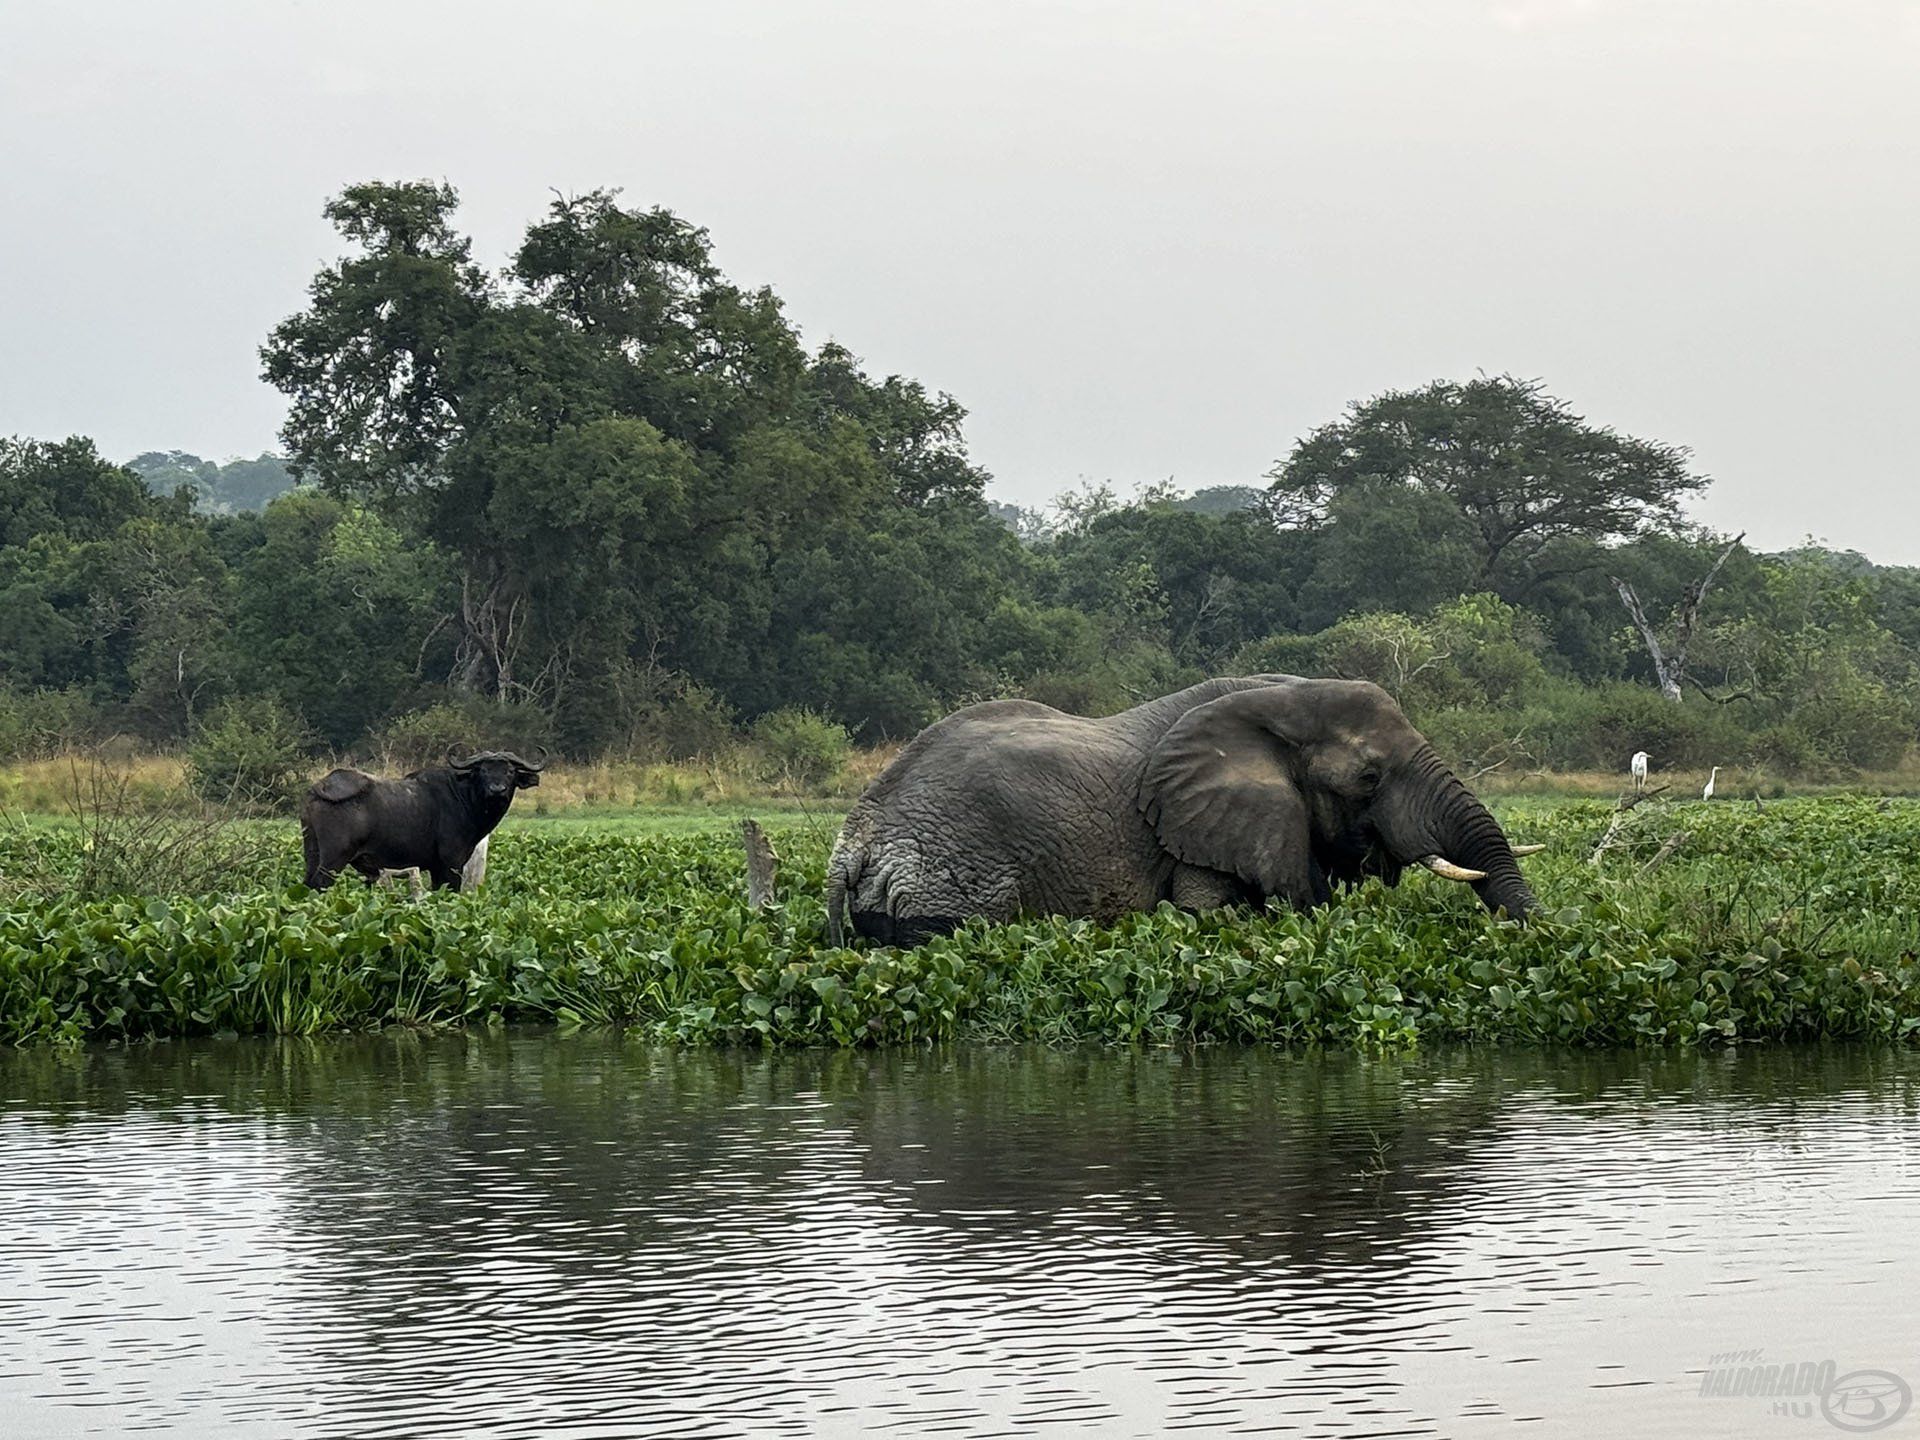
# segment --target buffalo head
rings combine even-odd
[[[528,761],[506,751],[481,751],[463,760],[449,757],[449,767],[462,782],[493,799],[510,798],[514,790],[535,787],[548,761],[543,751],[539,760]]]

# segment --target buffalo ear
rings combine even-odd
[[[1296,780],[1292,759],[1307,733],[1307,716],[1295,686],[1276,684],[1231,693],[1188,712],[1167,731],[1149,755],[1138,798],[1139,810],[1154,827],[1161,844],[1180,861],[1236,875],[1268,895],[1303,896],[1310,867],[1310,810]]]
[[[538,770],[528,767],[518,767],[515,772],[516,788],[535,788],[540,783]]]

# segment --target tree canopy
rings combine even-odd
[[[1589,422],[1536,381],[1483,377],[1379,394],[1298,440],[1262,487],[1153,485],[1130,499],[1087,483],[1043,511],[989,503],[957,400],[907,376],[873,376],[844,344],[807,345],[772,290],[727,278],[703,229],[661,208],[628,208],[612,190],[555,198],[496,263],[476,258],[449,185],[368,181],[327,204],[343,248],[262,347],[264,375],[287,396],[286,455],[215,463],[181,451],[152,450],[118,467],[84,439],[0,441],[0,752],[57,734],[124,732],[165,744],[250,716],[338,751],[460,733],[597,753],[700,754],[762,717],[804,706],[871,739],[901,736],[968,700],[1019,694],[1087,713],[1114,710],[1213,673],[1261,669],[1366,676],[1390,688],[1461,763],[1613,764],[1634,748],[1817,770],[1897,761],[1920,719],[1920,573],[1811,547],[1768,557],[1687,524],[1683,504],[1704,485],[1683,448]],[[1644,634],[1686,637],[1688,678],[1707,694],[1664,705]]]
[[[327,210],[355,251],[316,277],[307,309],[278,326],[263,352],[266,376],[290,397],[285,435],[294,472],[433,541],[454,556],[459,594],[449,681],[468,690],[551,709],[569,737],[599,740],[608,687],[626,669],[661,665],[762,708],[809,697],[813,685],[782,658],[800,646],[830,669],[864,665],[875,632],[898,631],[902,610],[874,596],[873,608],[850,614],[846,597],[866,593],[877,557],[903,549],[921,563],[929,529],[915,515],[938,509],[953,523],[936,528],[957,572],[1014,562],[1014,544],[981,519],[984,477],[966,458],[958,404],[900,376],[873,381],[843,346],[808,354],[771,290],[736,287],[714,265],[706,232],[662,210],[622,209],[612,191],[555,199],[498,276],[482,271],[453,221],[458,197],[442,184],[354,186]],[[938,701],[923,658],[898,677],[908,702],[879,707],[861,720],[866,730],[915,728]],[[931,607],[911,607],[937,635],[969,609],[966,593],[942,592]],[[805,574],[810,604],[794,604],[792,576]]]
[[[1278,522],[1314,529],[1334,521],[1336,503],[1363,498],[1370,508],[1428,500],[1424,523],[1435,526],[1446,543],[1463,543],[1473,557],[1475,584],[1517,598],[1557,571],[1548,553],[1558,541],[1620,542],[1678,527],[1684,500],[1709,482],[1689,469],[1684,447],[1627,437],[1608,427],[1590,425],[1565,402],[1547,394],[1541,382],[1501,376],[1464,382],[1440,381],[1413,391],[1392,391],[1352,406],[1342,419],[1314,430],[1270,474],[1270,506]]]

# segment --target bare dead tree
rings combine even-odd
[[[514,670],[523,641],[527,616],[524,596],[507,597],[507,579],[497,574],[481,585],[470,575],[462,576],[460,606],[461,631],[452,678],[461,688],[480,693],[490,672],[496,696],[504,701],[515,686]]]
[[[1689,833],[1683,830],[1674,832],[1641,868],[1638,874],[1644,876],[1667,861],[1675,852],[1689,840]]]
[[[1672,703],[1681,702],[1687,675],[1688,654],[1700,608],[1710,587],[1723,565],[1745,537],[1743,531],[1727,543],[1704,576],[1687,587],[1678,606],[1672,650],[1664,648],[1637,595],[1630,583],[1617,576],[1609,576],[1652,659],[1661,694]]]
[[[1406,692],[1421,674],[1442,664],[1451,658],[1452,651],[1435,651],[1414,664],[1414,657],[1418,652],[1412,641],[1417,640],[1424,642],[1424,636],[1388,635],[1382,639],[1388,673],[1376,674],[1368,673],[1364,664],[1347,667],[1334,667],[1339,679],[1376,680],[1399,702],[1404,703]]]
[[[1404,648],[1399,638],[1389,641],[1389,645],[1398,679],[1394,691],[1396,699],[1409,688],[1419,675],[1451,658],[1451,651],[1438,651],[1410,669],[1408,667],[1408,658],[1403,652]]]
[[[1655,798],[1671,787],[1665,784],[1651,789],[1622,794],[1617,802],[1614,813],[1605,832],[1589,858],[1589,863],[1598,869],[1607,852],[1620,842],[1631,823],[1630,814],[1639,805]]]

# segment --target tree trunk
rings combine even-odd
[[[1687,674],[1688,652],[1700,608],[1711,585],[1725,562],[1745,537],[1743,532],[1727,543],[1705,575],[1687,588],[1678,608],[1674,645],[1670,653],[1664,649],[1632,586],[1618,576],[1610,577],[1652,660],[1658,686],[1664,698],[1673,703],[1681,703]]]
[[[525,597],[506,598],[507,578],[496,570],[483,579],[470,571],[461,580],[460,636],[452,679],[456,686],[481,695],[489,692],[504,704],[515,684],[515,666],[524,636]]]

